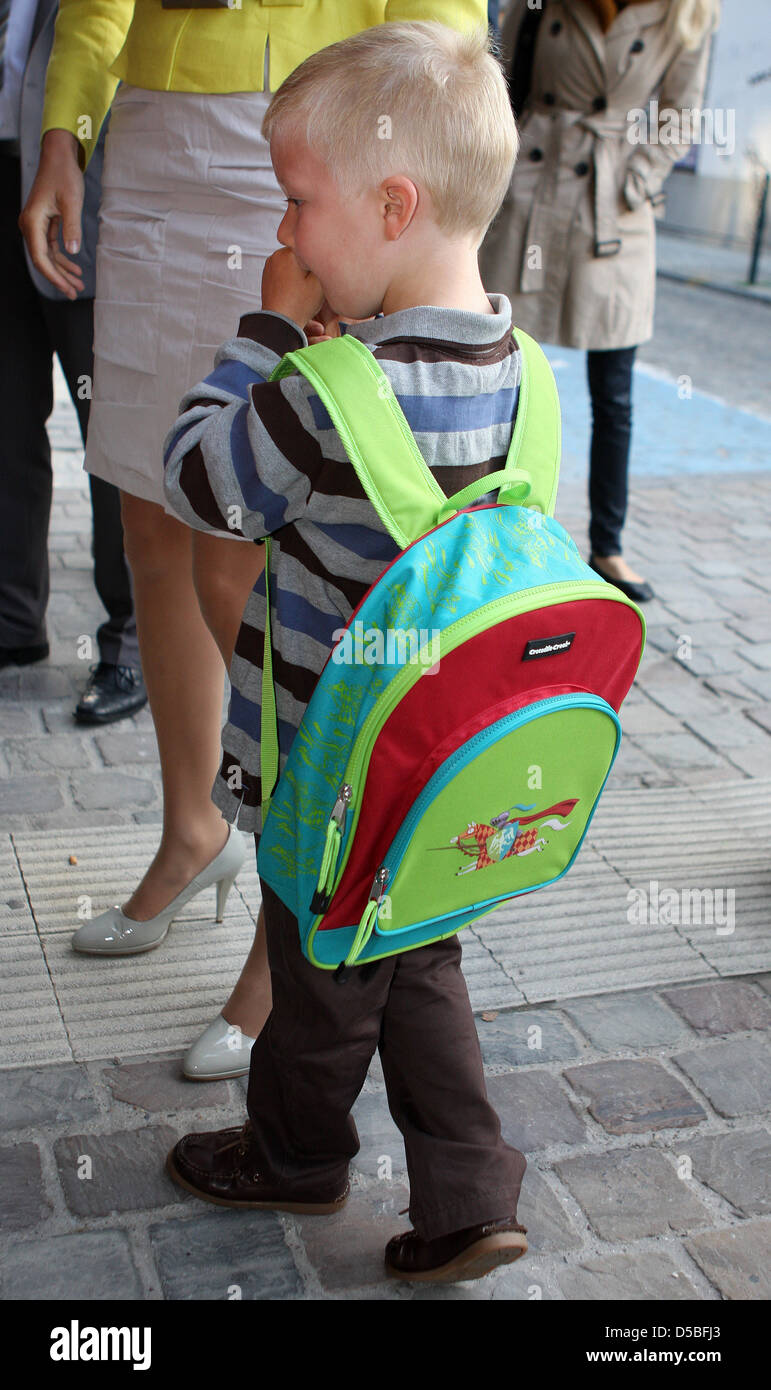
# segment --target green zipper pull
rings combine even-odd
[[[344,782],[340,789],[328,823],[318,881],[309,909],[317,915],[323,914],[328,909],[331,898],[337,863],[345,826],[346,812],[352,796],[352,787]]]
[[[346,966],[354,964],[366,946],[376,925],[378,914],[390,871],[385,866],[381,866],[377,871],[374,878],[369,900],[362,916],[353,942],[344,962]]]

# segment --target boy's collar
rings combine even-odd
[[[494,313],[486,314],[452,308],[421,305],[400,310],[388,315],[379,314],[373,319],[358,323],[346,324],[344,318],[340,325],[341,331],[352,335],[369,344],[379,344],[392,339],[413,338],[433,338],[447,342],[475,344],[494,344],[512,330],[512,311],[510,302],[504,294],[487,293]]]

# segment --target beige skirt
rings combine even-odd
[[[176,420],[182,395],[211,372],[217,347],[236,333],[241,315],[259,308],[264,261],[278,246],[275,234],[286,207],[259,127],[271,93],[208,95],[147,90],[122,85],[116,94],[107,138],[99,229],[94,335],[95,365],[85,469],[133,495],[157,503],[170,513],[163,494],[163,441]]]

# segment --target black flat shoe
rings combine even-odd
[[[22,666],[35,663],[46,659],[49,655],[49,645],[47,642],[43,644],[19,647],[0,647],[0,669],[10,665]]]
[[[634,602],[639,603],[645,602],[655,597],[653,589],[647,581],[628,581],[612,577],[599,568],[595,561],[595,557],[591,555],[588,562],[590,567],[607,582],[612,584]]]
[[[131,715],[146,704],[148,697],[141,672],[135,668],[101,662],[91,669],[91,675],[85,691],[74,712],[76,721],[81,724],[102,725]]]

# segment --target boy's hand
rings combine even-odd
[[[340,336],[339,318],[325,299],[314,318],[305,325],[304,330],[310,346],[318,342],[327,341],[331,338]]]
[[[304,332],[310,346],[311,345],[329,340],[333,336],[339,335],[327,332],[324,324],[320,320],[314,319],[305,324],[304,328]]]
[[[319,313],[325,299],[323,288],[314,274],[301,268],[291,248],[283,247],[268,258],[265,264],[262,277],[262,308],[283,314],[301,327]]]
[[[307,323],[304,329],[309,345],[328,340],[333,337],[340,336],[340,316],[333,310],[325,300],[316,317]],[[356,319],[345,316],[341,321],[350,324],[370,321],[370,319]]]

